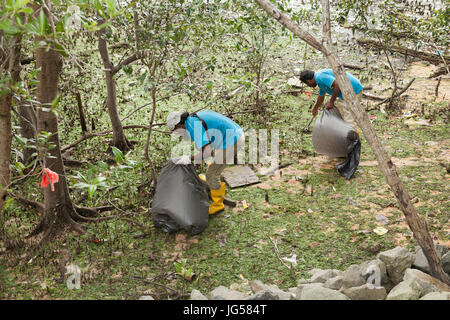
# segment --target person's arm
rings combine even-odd
[[[315,118],[316,114],[317,116],[318,110],[323,103],[324,101],[325,95],[321,95],[323,96],[319,96],[313,109],[312,108],[312,113]]]
[[[338,85],[336,80],[335,80],[332,85],[331,88],[333,89],[333,93],[329,101],[326,105],[325,107],[328,109],[330,109],[334,107],[335,100],[336,100],[340,92],[340,90],[339,85]]]

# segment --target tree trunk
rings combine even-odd
[[[116,73],[114,66],[110,60],[106,41],[105,36],[105,28],[98,30],[98,48],[103,62],[106,80],[107,92],[107,107],[112,126],[113,132],[113,138],[112,145],[125,152],[131,149],[131,145],[127,139],[124,133],[123,127],[119,116],[117,108],[117,100],[116,85],[114,77],[115,71]]]
[[[346,76],[343,65],[337,60],[331,40],[331,36],[329,12],[329,0],[322,0],[323,18],[323,40],[319,41],[307,32],[303,30],[294,22],[290,18],[283,14],[272,4],[266,0],[255,0],[265,11],[297,36],[324,54],[328,60],[345,99],[346,104],[350,110],[356,122],[361,129],[369,145],[377,158],[379,168],[396,197],[400,207],[413,234],[427,258],[430,268],[431,274],[438,279],[445,283],[450,284],[450,280],[442,269],[439,258],[436,253],[433,241],[425,225],[420,218],[411,202],[408,192],[405,189],[399,176],[396,168],[383,146],[377,137],[374,129],[366,113],[357,100],[349,80]]]
[[[80,225],[73,220],[77,214],[70,198],[63,161],[60,150],[60,146],[58,134],[58,121],[56,115],[50,111],[44,111],[43,108],[48,107],[57,96],[58,92],[58,83],[62,67],[62,58],[55,50],[53,44],[48,43],[46,47],[39,47],[36,51],[36,68],[40,68],[41,70],[38,76],[37,94],[37,100],[40,105],[37,109],[37,132],[45,131],[51,133],[50,143],[54,144],[55,148],[48,150],[42,150],[45,152],[44,163],[44,168],[48,168],[55,172],[59,175],[59,182],[55,184],[55,190],[52,192],[50,186],[44,189],[44,208],[43,217],[40,223],[30,235],[32,236],[41,232],[45,232],[43,241],[62,230],[65,227],[69,226],[82,234],[84,231]],[[49,13],[41,7],[46,12],[47,18],[50,22]],[[44,39],[37,38],[36,43]]]
[[[13,100],[13,96],[12,91],[0,97],[0,179],[0,213],[7,195],[7,189],[10,183],[11,171],[10,173],[11,150],[12,135],[11,118],[11,109]],[[8,57],[4,57],[5,61],[7,59],[3,65],[8,69],[4,70],[4,74],[8,74],[11,78],[8,88],[19,80],[20,66],[21,36],[16,36],[12,38]]]
[[[21,136],[27,139],[35,139],[36,135],[36,125],[37,127],[36,111],[33,106],[24,106],[19,103],[18,108],[19,118],[20,132]],[[23,155],[23,160],[25,165],[29,164],[32,159],[32,155],[35,150],[31,148],[24,147],[22,151]]]
[[[77,103],[80,119],[80,123],[83,134],[84,133],[88,132],[85,116],[83,108],[83,106],[80,94],[78,91],[76,94]]]

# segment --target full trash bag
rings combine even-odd
[[[167,162],[160,173],[152,205],[152,218],[155,226],[165,232],[171,233],[184,229],[191,235],[197,234],[203,231],[207,227],[209,216],[208,212],[209,208],[209,201],[208,194],[203,183],[198,176],[192,164],[176,164],[178,159],[174,159]]]
[[[312,138],[313,145],[317,153],[324,154],[333,158],[347,158],[342,162],[335,166],[340,173],[340,174],[347,179],[351,179],[359,164],[361,148],[361,144],[358,133],[346,122],[342,118],[337,108],[330,109],[324,109],[320,116],[316,121],[313,128]]]

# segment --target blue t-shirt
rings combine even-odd
[[[327,93],[332,95],[333,91],[331,87],[335,79],[332,69],[324,69],[318,71],[314,73],[314,78],[319,88],[319,96],[323,96]],[[350,81],[354,91],[356,95],[364,88],[359,81],[352,75],[348,72],[345,73]],[[342,93],[342,91],[340,91],[337,98],[344,100]]]
[[[215,149],[224,149],[235,144],[241,135],[243,131],[241,127],[229,118],[223,115],[213,111],[201,111],[196,114],[205,122],[208,129],[207,134],[201,122],[197,117],[189,116],[184,123],[186,130],[189,134],[191,140],[195,142],[197,149],[201,149],[205,145],[210,142],[209,137],[211,140],[211,146]]]

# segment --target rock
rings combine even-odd
[[[206,297],[210,300],[243,300],[248,298],[248,295],[245,294],[241,292],[233,290],[231,290],[223,286],[219,286],[212,291]]]
[[[450,292],[450,287],[444,283],[433,277],[417,269],[407,269],[404,276],[404,280],[413,280],[417,282],[421,289],[422,296],[432,292],[438,292],[436,291],[445,292]]]
[[[250,284],[250,287],[254,294],[265,289],[265,285],[259,280],[251,280],[249,284]]]
[[[248,282],[245,282],[241,283],[235,283],[231,284],[229,288],[232,290],[233,290],[245,293],[249,295],[253,294],[252,293],[252,289]]]
[[[387,297],[386,289],[381,286],[375,286],[372,284],[365,284],[361,286],[344,289],[342,292],[344,294],[352,300],[383,300]]]
[[[145,296],[142,296],[138,299],[141,300],[154,300],[154,299],[153,297],[148,295],[143,295]]]
[[[392,282],[396,284],[400,283],[402,280],[406,269],[410,268],[414,260],[415,256],[406,249],[401,247],[397,247],[387,251],[382,252],[377,255],[377,258],[385,263],[387,272],[387,274]]]
[[[331,278],[326,281],[323,286],[326,288],[332,289],[334,290],[338,290],[342,287],[343,281],[343,277],[341,276],[338,276]]]
[[[204,296],[199,290],[193,289],[190,296],[190,300],[208,300],[207,297]]]
[[[256,293],[248,298],[248,300],[280,300],[278,295],[272,291],[267,289],[262,289],[264,290],[261,290]]]
[[[360,267],[357,265],[351,265],[343,274],[342,287],[347,288],[356,287],[365,284],[364,278],[361,274]]]
[[[298,280],[297,283],[298,285],[303,284],[307,284],[311,282],[307,279],[303,278],[302,278]]]
[[[329,269],[327,270],[315,269],[315,271],[309,281],[311,283],[324,283],[328,280],[334,277],[339,275],[341,272],[337,270],[333,270]]]
[[[419,300],[450,300],[450,293],[446,292],[432,292],[430,293],[429,293],[420,298]]]
[[[299,285],[297,289],[296,300],[351,300],[346,296],[338,291],[323,287],[322,283],[314,283],[310,284]]]
[[[441,265],[443,269],[446,273],[450,275],[450,251],[448,252],[442,256],[441,261]]]
[[[278,288],[276,285],[264,284],[259,280],[252,280],[251,282],[250,280],[250,285],[251,289],[255,294],[260,292],[261,291],[270,291],[272,295],[276,295],[279,297],[275,300],[291,300],[294,298],[292,293],[290,292],[285,292]]]
[[[418,300],[421,295],[421,287],[417,282],[417,281],[413,279],[409,279],[401,282],[392,289],[389,293],[386,298],[386,300]]]
[[[415,268],[427,273],[430,273],[430,270],[428,262],[420,246],[416,246],[415,249],[415,259],[412,265]],[[441,259],[449,250],[446,246],[440,245],[435,245],[436,252],[439,258]],[[442,261],[441,264],[442,266]]]
[[[388,283],[389,279],[387,275],[386,266],[384,262],[378,259],[372,260],[367,262],[363,262],[360,266],[360,271],[365,283],[370,283],[376,286],[381,286]]]
[[[288,291],[288,292],[292,294],[293,300],[294,300],[296,299],[297,287],[291,287],[293,288],[289,288]]]

